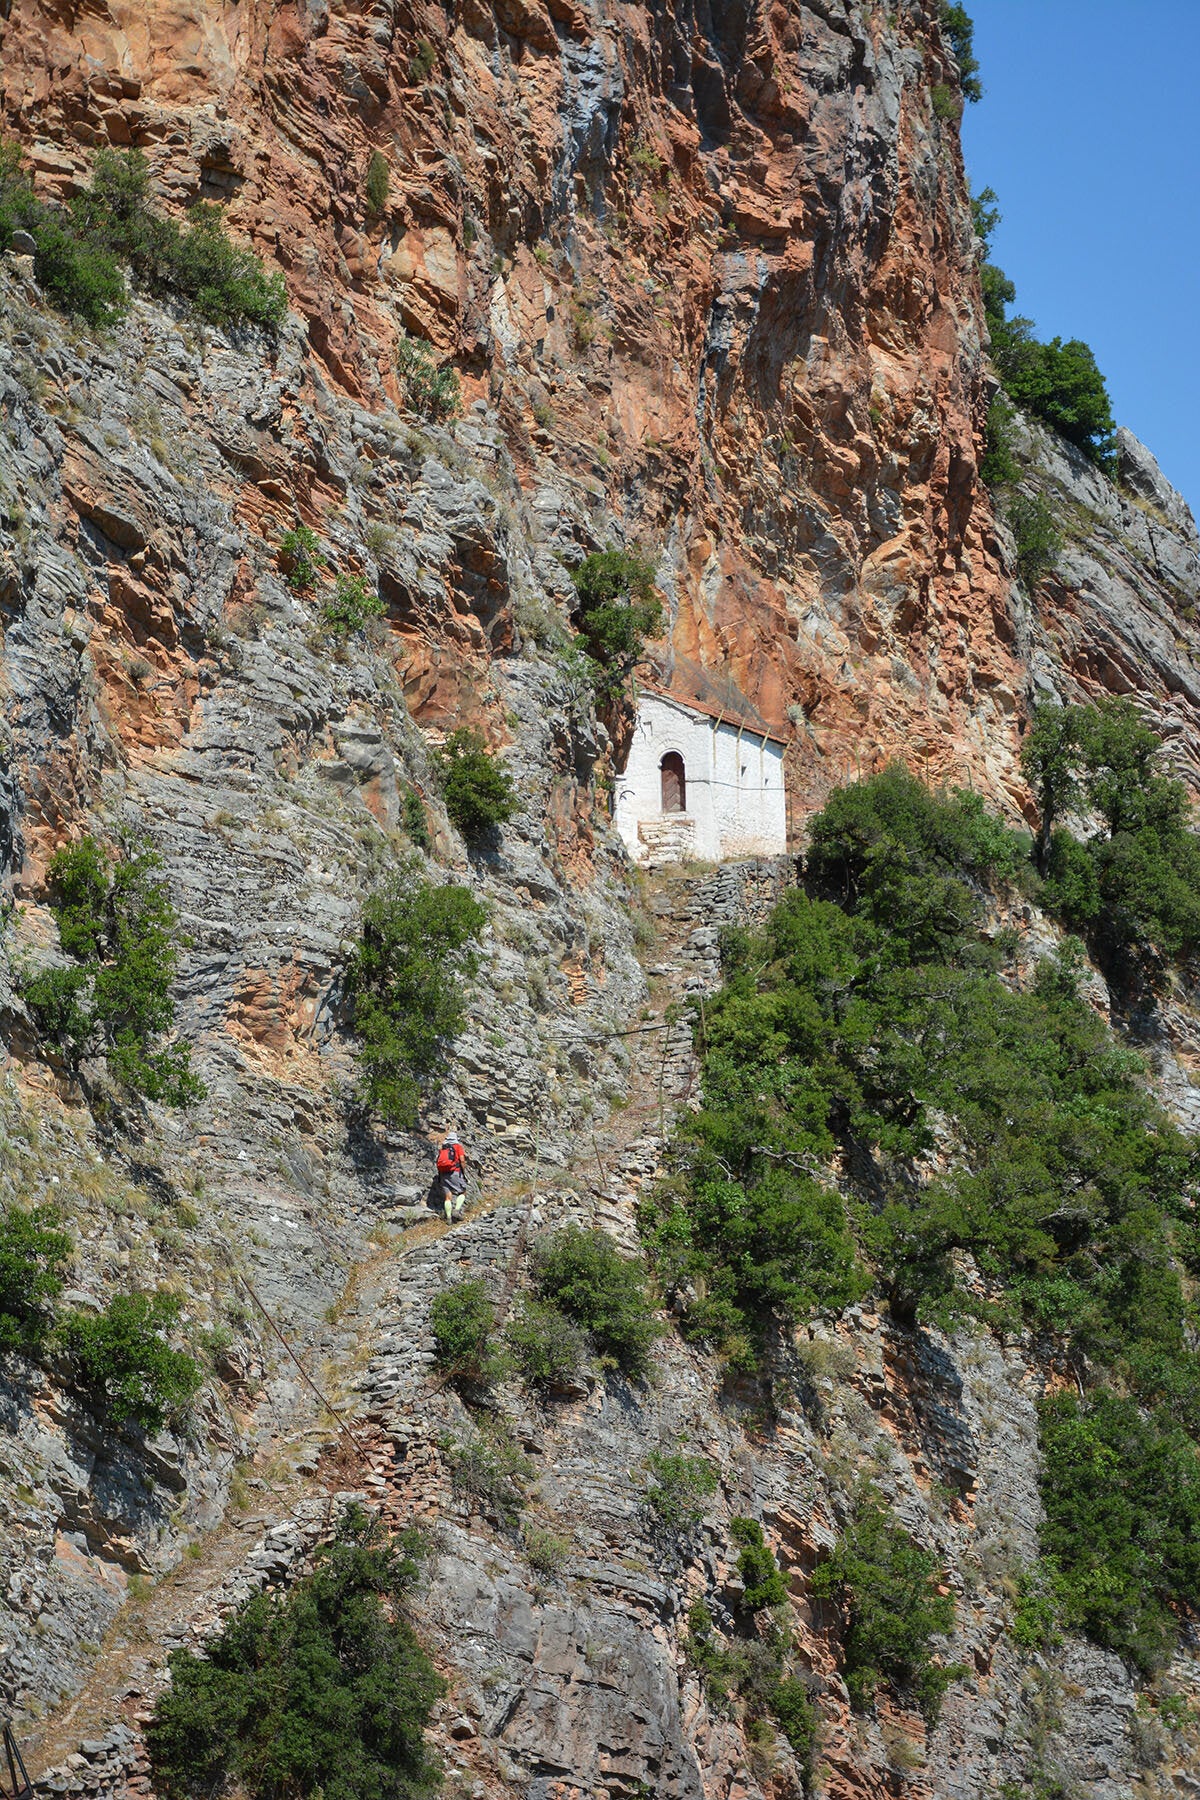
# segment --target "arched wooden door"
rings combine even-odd
[[[683,758],[678,752],[668,752],[661,760],[661,793],[663,814],[686,812],[686,779]]]

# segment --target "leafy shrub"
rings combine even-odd
[[[454,1487],[476,1508],[510,1529],[516,1526],[526,1502],[526,1489],[532,1479],[532,1467],[500,1423],[493,1421],[484,1426],[472,1441],[454,1443],[448,1447]]]
[[[404,1605],[417,1577],[421,1543],[412,1531],[389,1539],[355,1507],[344,1515],[335,1541],[319,1555],[315,1569],[285,1593],[261,1592],[246,1602],[201,1657],[181,1650],[170,1655],[171,1686],[159,1697],[146,1736],[156,1792],[165,1800],[204,1800],[232,1788],[252,1800],[319,1794],[331,1800],[432,1800],[439,1788],[440,1769],[423,1736],[443,1685],[409,1624]]]
[[[68,212],[39,201],[23,168],[20,146],[0,139],[0,252],[10,249],[13,231],[24,230],[35,239],[34,270],[38,283],[54,305],[95,327],[111,326],[123,316],[128,304],[125,283],[117,260],[105,247],[84,240]]]
[[[369,209],[376,215],[383,213],[389,194],[390,178],[387,160],[377,148],[371,154],[365,180],[365,194]]]
[[[258,257],[227,238],[220,206],[199,202],[190,207],[185,227],[158,213],[151,203],[149,166],[141,151],[118,152],[101,149],[94,158],[92,187],[73,202],[73,212],[88,241],[97,242],[129,262],[136,278],[152,293],[174,293],[186,298],[200,315],[219,326],[247,322],[276,328],[286,316],[287,302],[283,277],[277,270],[268,275]]]
[[[300,525],[283,532],[278,549],[278,558],[289,586],[298,592],[307,591],[315,585],[320,571],[325,565],[325,558],[321,551],[317,534],[309,527]]]
[[[773,1717],[796,1754],[805,1783],[811,1777],[818,1730],[817,1717],[802,1678],[784,1672],[789,1645],[786,1636],[775,1630],[759,1638],[724,1640],[716,1630],[706,1602],[698,1598],[690,1605],[683,1647],[688,1660],[701,1678],[709,1705],[717,1712],[728,1716],[740,1706],[749,1735],[755,1735],[754,1727]]]
[[[417,40],[415,52],[409,64],[409,80],[415,85],[425,82],[435,66],[437,59],[437,52],[431,41],[426,36],[420,36]]]
[[[567,1538],[527,1522],[523,1528],[522,1539],[524,1551],[531,1567],[540,1575],[554,1576],[560,1573],[568,1560],[571,1552],[571,1544]]]
[[[812,1776],[818,1737],[818,1718],[805,1683],[797,1676],[783,1676],[775,1683],[770,1699],[770,1710],[798,1760],[802,1776],[806,1783]]]
[[[1144,978],[1154,979],[1147,957],[1184,958],[1200,949],[1200,838],[1185,828],[1187,796],[1182,784],[1161,771],[1161,741],[1128,700],[1110,699],[1090,707],[1041,707],[1035,710],[1022,749],[1022,767],[1042,813],[1037,846],[1047,880],[1044,900],[1072,928],[1086,933],[1112,974],[1127,973],[1132,958]],[[1086,804],[1100,813],[1108,832],[1081,844],[1057,824],[1064,815]]]
[[[488,1376],[491,1364],[490,1345],[494,1322],[493,1309],[482,1280],[467,1280],[444,1290],[433,1299],[430,1316],[435,1345],[436,1365],[451,1378],[479,1382]]]
[[[977,103],[982,97],[983,89],[979,77],[979,64],[974,52],[974,25],[964,6],[947,0],[939,0],[939,23],[958,64],[961,91],[966,100]]]
[[[739,1546],[738,1570],[744,1586],[742,1604],[748,1612],[755,1612],[781,1605],[787,1600],[787,1584],[765,1539],[761,1525],[756,1521],[743,1517],[730,1519],[730,1535]]]
[[[931,108],[935,117],[944,122],[957,122],[961,117],[962,108],[960,99],[954,88],[944,83],[936,83],[931,86],[930,93]]]
[[[424,418],[441,421],[456,418],[461,411],[461,389],[457,371],[449,367],[439,368],[434,361],[432,347],[424,341],[401,336],[396,348],[396,367],[405,399],[410,408]]]
[[[55,1041],[72,1069],[93,1048],[105,1054],[112,1074],[130,1090],[169,1105],[188,1105],[203,1095],[204,1088],[192,1071],[186,1045],[155,1045],[174,1026],[175,1014],[170,992],[183,936],[165,881],[158,876],[163,860],[143,843],[130,842],[116,861],[90,836],[57,851],[49,863],[50,902],[58,923],[61,947],[76,960],[77,968],[46,971],[25,981],[21,992],[43,1035]]]
[[[887,1681],[900,1695],[912,1694],[929,1722],[937,1720],[945,1690],[963,1671],[934,1663],[929,1639],[953,1630],[954,1599],[937,1591],[940,1577],[935,1558],[924,1550],[873,1501],[861,1506],[854,1522],[831,1553],[818,1563],[811,1578],[814,1596],[834,1601],[843,1609],[842,1672],[855,1710],[869,1710],[878,1687]]]
[[[141,151],[96,151],[91,187],[74,198],[67,210],[37,202],[14,145],[0,146],[0,248],[7,248],[13,229],[25,229],[35,238],[35,275],[55,304],[95,325],[110,325],[126,311],[127,299],[118,263],[128,261],[138,282],[152,293],[181,295],[204,318],[221,325],[249,322],[276,328],[284,320],[288,301],[281,273],[267,274],[259,258],[226,237],[221,208],[199,202],[191,208],[183,228],[152,205],[149,166]]]
[[[451,820],[469,841],[509,820],[520,807],[513,781],[502,758],[490,753],[478,732],[461,728],[450,735],[439,757],[445,804]]]
[[[1068,1624],[1130,1659],[1145,1674],[1169,1660],[1177,1635],[1172,1607],[1200,1604],[1200,1462],[1193,1439],[1170,1419],[1145,1416],[1132,1400],[1100,1391],[1083,1406],[1072,1396],[1055,1396],[1041,1408],[1044,1461],[1042,1548],[1059,1573],[1056,1596]]]
[[[361,576],[341,574],[337,577],[333,595],[323,603],[321,614],[322,620],[336,636],[344,638],[363,629],[370,619],[381,617],[386,611],[386,604],[377,592]]]
[[[47,968],[23,979],[21,986],[22,997],[42,1036],[57,1045],[69,1067],[76,1068],[86,1053],[94,1035],[94,1023],[87,999],[91,987],[88,968],[76,966]]]
[[[551,1392],[568,1392],[579,1383],[589,1346],[584,1331],[549,1302],[523,1296],[518,1310],[507,1326],[506,1341],[524,1378],[533,1386]]]
[[[1062,538],[1051,509],[1041,493],[1030,496],[1018,492],[1012,495],[1006,505],[1005,514],[1014,538],[1017,571],[1027,590],[1032,593],[1043,576],[1054,568],[1062,551]]]
[[[603,699],[612,699],[623,690],[644,652],[646,641],[656,635],[662,624],[662,609],[655,592],[655,569],[653,561],[643,553],[609,549],[589,554],[572,574],[579,604],[579,625],[595,674],[596,692]]]
[[[147,1433],[157,1432],[189,1403],[201,1384],[200,1370],[189,1355],[171,1348],[165,1337],[179,1319],[180,1303],[173,1295],[136,1293],[114,1296],[101,1314],[76,1312],[65,1319],[60,1328],[62,1341],[82,1382],[102,1401],[117,1421],[133,1420]]]
[[[431,839],[424,804],[419,793],[412,786],[404,785],[401,790],[402,824],[403,830],[413,844],[426,851],[431,848]]]
[[[487,911],[460,885],[435,886],[421,880],[413,868],[398,871],[364,903],[361,936],[347,967],[346,984],[354,1029],[361,1040],[359,1059],[362,1099],[392,1125],[412,1126],[417,1120],[421,1081],[439,1073],[444,1065],[446,1044],[460,1031],[465,1015],[466,985],[478,967],[477,953],[469,947],[482,930]]]
[[[984,455],[980,465],[980,476],[989,487],[1011,486],[1021,478],[1022,470],[1015,453],[1013,423],[1015,412],[1002,393],[997,393],[990,403],[987,416]]]
[[[631,1379],[642,1379],[648,1371],[650,1347],[659,1333],[646,1290],[644,1272],[639,1263],[621,1256],[607,1233],[569,1225],[537,1242],[531,1258],[538,1294],[586,1331],[596,1354],[610,1361]]]
[[[72,1252],[71,1238],[57,1227],[56,1216],[44,1206],[26,1210],[11,1204],[0,1218],[0,1355],[11,1351],[33,1356],[41,1347],[50,1329],[52,1304],[63,1289],[62,1267]]]
[[[667,1530],[681,1532],[700,1522],[718,1486],[717,1470],[707,1459],[678,1453],[670,1454],[652,1453],[647,1458],[647,1466],[655,1478],[647,1493],[647,1500]]]

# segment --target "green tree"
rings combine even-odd
[[[503,758],[489,751],[481,735],[474,730],[463,728],[451,733],[437,759],[442,778],[443,794],[447,811],[452,821],[468,841],[478,838],[510,819],[520,808],[515,785]]]
[[[977,102],[982,98],[983,89],[979,76],[979,63],[974,53],[974,24],[963,5],[946,0],[940,0],[939,17],[943,33],[951,48],[958,66],[961,90],[966,101]]]
[[[667,1529],[676,1532],[684,1531],[702,1520],[718,1487],[717,1469],[707,1459],[680,1453],[651,1453],[647,1458],[647,1467],[655,1478],[647,1492],[647,1501]]]
[[[305,592],[315,585],[326,560],[321,550],[318,537],[311,528],[302,524],[285,531],[280,538],[277,555],[289,587],[298,592]]]
[[[444,1066],[447,1046],[461,1028],[465,1015],[467,985],[478,967],[478,954],[472,947],[486,921],[486,909],[461,885],[434,886],[421,880],[414,867],[398,871],[364,903],[361,935],[347,967],[346,984],[353,1027],[360,1039],[359,1061],[362,1099],[390,1124],[410,1127],[416,1123],[422,1081],[438,1075]]]
[[[649,1350],[659,1333],[646,1287],[644,1270],[638,1262],[621,1256],[608,1233],[568,1226],[545,1237],[534,1246],[531,1261],[537,1294],[585,1331],[596,1354],[608,1360],[631,1379],[642,1379],[649,1370]]]
[[[986,421],[984,454],[980,466],[980,476],[989,487],[1011,486],[1021,478],[1022,469],[1015,453],[1013,425],[1016,412],[999,391],[990,402]]]
[[[368,205],[372,213],[379,215],[383,213],[389,195],[390,177],[387,160],[377,148],[371,154],[365,180],[365,192]]]
[[[201,1372],[188,1353],[171,1348],[166,1336],[178,1322],[181,1304],[176,1297],[162,1293],[134,1293],[113,1296],[103,1312],[94,1314],[77,1311],[62,1321],[59,1334],[80,1379],[118,1422],[132,1420],[148,1433],[156,1432],[185,1408],[201,1385]]]
[[[336,579],[333,595],[324,603],[321,612],[322,621],[336,637],[345,638],[363,629],[371,619],[383,616],[386,611],[386,604],[378,593],[362,576],[341,574]]]
[[[206,1800],[233,1787],[248,1800],[291,1800],[320,1794],[324,1800],[434,1800],[440,1786],[439,1764],[424,1740],[431,1713],[444,1688],[407,1617],[408,1598],[418,1577],[422,1544],[412,1530],[390,1538],[358,1508],[349,1508],[312,1572],[284,1593],[263,1591],[246,1602],[201,1657],[182,1650],[170,1656],[171,1685],[158,1699],[146,1736],[156,1792],[165,1800]]]
[[[515,1314],[506,1327],[506,1342],[524,1379],[536,1388],[552,1393],[572,1391],[580,1380],[588,1354],[588,1339],[583,1329],[551,1303],[524,1294]]]
[[[73,1251],[70,1237],[60,1229],[56,1215],[46,1207],[23,1208],[10,1204],[0,1217],[0,1356],[11,1351],[29,1356],[38,1354],[52,1325],[52,1308],[63,1287],[62,1269]]]
[[[92,1049],[105,1054],[111,1073],[131,1091],[175,1107],[189,1104],[203,1096],[204,1088],[191,1069],[187,1045],[160,1042],[175,1026],[175,1010],[171,994],[180,944],[186,942],[161,869],[163,859],[143,841],[130,840],[115,859],[90,835],[54,853],[48,871],[51,905],[58,923],[61,947],[76,960],[76,968],[46,970],[23,983],[22,993],[43,1034],[54,1039],[73,1069]]]
[[[761,1524],[746,1517],[735,1517],[730,1520],[730,1535],[739,1547],[738,1572],[743,1584],[742,1605],[748,1612],[755,1613],[784,1604],[787,1598],[787,1584],[765,1539]]]
[[[1017,491],[1009,496],[1004,511],[1014,539],[1016,569],[1028,592],[1032,594],[1043,576],[1053,569],[1062,551],[1062,537],[1052,511],[1043,494],[1028,495]]]
[[[1038,806],[1039,816],[1036,855],[1040,874],[1047,874],[1054,830],[1062,818],[1077,807],[1082,798],[1082,728],[1079,708],[1040,703],[1034,707],[1020,753],[1021,770]]]
[[[593,666],[599,697],[610,700],[623,690],[643,654],[647,640],[657,635],[662,623],[662,609],[655,590],[655,570],[653,560],[641,553],[610,548],[589,554],[572,574],[579,605],[579,627]]]
[[[954,1621],[953,1597],[938,1592],[942,1576],[934,1556],[920,1547],[873,1499],[861,1504],[854,1520],[831,1553],[818,1562],[811,1581],[814,1597],[836,1601],[842,1612],[842,1669],[853,1707],[861,1712],[871,1708],[877,1688],[887,1681],[901,1696],[912,1695],[931,1724],[937,1718],[945,1690],[963,1671],[934,1662],[930,1639],[951,1632]]]
[[[1044,1523],[1040,1533],[1042,1548],[1060,1574],[1058,1593],[1066,1623],[1130,1659],[1145,1674],[1168,1661],[1178,1635],[1172,1608],[1200,1604],[1200,1462],[1194,1441],[1170,1419],[1145,1416],[1132,1400],[1100,1391],[1082,1404],[1073,1396],[1056,1396],[1042,1405]]]
[[[1162,741],[1145,721],[1134,702],[1120,698],[1108,698],[1078,714],[1089,803],[1103,815],[1111,837],[1148,828],[1167,834],[1180,830],[1187,812],[1187,793],[1180,782],[1161,773]]]

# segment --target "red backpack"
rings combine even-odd
[[[461,1168],[463,1158],[462,1147],[457,1144],[444,1144],[438,1152],[436,1166],[439,1174],[447,1174],[455,1172]]]

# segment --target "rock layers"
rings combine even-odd
[[[978,470],[989,386],[970,212],[953,114],[956,72],[931,3],[641,7],[538,0],[356,6],[16,1],[0,9],[0,114],[48,198],[77,191],[97,145],[143,148],[165,208],[219,199],[232,230],[285,272],[292,312],[280,334],[225,333],[141,296],[113,334],[88,336],[50,309],[20,254],[0,267],[0,857],[2,868],[0,1196],[59,1205],[79,1246],[69,1279],[77,1305],[134,1282],[178,1292],[210,1375],[189,1432],[151,1441],[105,1429],[56,1365],[5,1372],[0,1460],[0,1687],[55,1792],[144,1792],[136,1729],[171,1643],[199,1642],[226,1602],[301,1565],[340,1491],[442,1522],[420,1617],[452,1688],[436,1731],[465,1794],[780,1796],[796,1790],[792,1752],[761,1753],[705,1702],[680,1645],[690,1596],[729,1590],[728,1517],[753,1512],[782,1563],[823,1723],[818,1765],[829,1794],[979,1797],[1053,1765],[1099,1800],[1127,1800],[1146,1748],[1127,1671],[1079,1642],[1052,1668],[1011,1646],[1011,1579],[1037,1537],[1036,1365],[1025,1349],[902,1329],[871,1312],[813,1321],[803,1349],[820,1375],[809,1403],[766,1422],[668,1333],[644,1395],[604,1378],[545,1410],[511,1397],[546,1527],[570,1539],[558,1585],[453,1492],[439,1440],[466,1427],[459,1401],[429,1380],[429,1302],[458,1273],[520,1281],[529,1231],[574,1216],[633,1240],[635,1199],[694,1080],[687,1030],[667,1007],[712,980],[717,924],[761,912],[787,868],[635,887],[606,815],[615,748],[567,656],[574,560],[610,542],[652,550],[668,616],[661,650],[734,680],[788,744],[793,831],[835,784],[899,754],[929,778],[972,783],[1012,817],[1029,814],[1014,755],[1034,696],[1135,695],[1197,788],[1196,526],[1146,450],[1123,433],[1118,487],[1037,426],[1020,426],[1028,487],[1045,493],[1066,536],[1056,571],[1028,596]],[[99,1111],[34,1038],[19,977],[59,955],[44,879],[53,848],[85,830],[150,837],[187,930],[177,1001],[208,1096],[184,1121],[158,1108]],[[491,909],[481,973],[430,1132],[456,1122],[483,1168],[488,1208],[448,1239],[423,1207],[433,1163],[426,1137],[368,1126],[354,1106],[343,977],[363,898],[400,857],[469,884]],[[898,1710],[857,1722],[805,1581],[851,1473],[867,1469],[905,1522],[944,1559],[959,1607],[951,1656],[967,1667],[934,1734]],[[442,808],[432,751],[464,721],[507,755],[521,810],[484,851],[470,855]],[[645,1457],[684,1440],[720,1467],[713,1524],[668,1557],[647,1522]],[[426,340],[463,386],[458,420],[421,418],[395,366],[401,336]],[[320,610],[335,574],[361,576],[385,601],[385,616],[341,643]],[[314,591],[295,591],[280,566],[280,535],[301,521],[317,532],[326,564]],[[1191,1103],[1184,1021],[1162,1081],[1182,1114]],[[373,152],[389,170],[382,205],[365,197]]]

